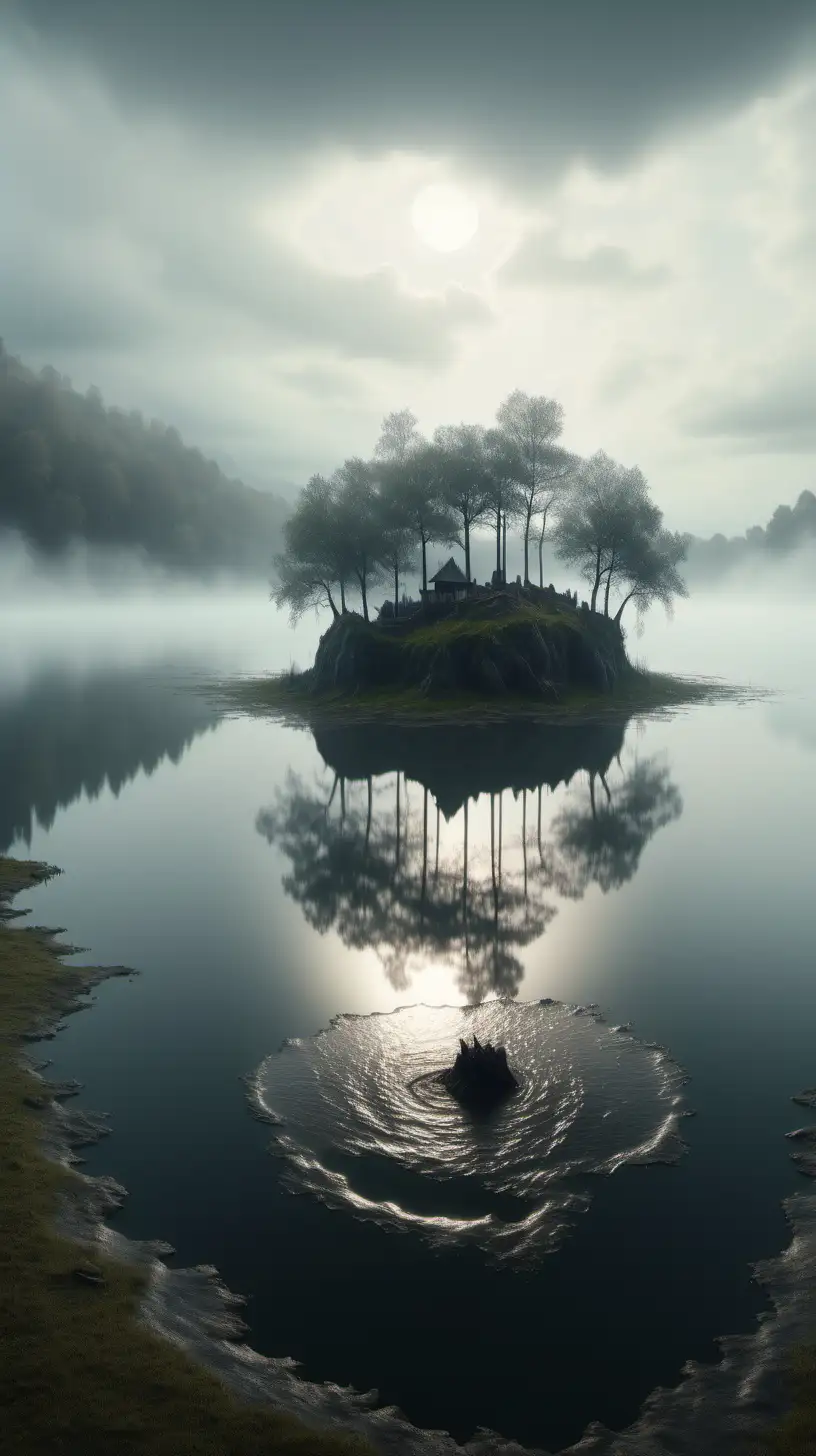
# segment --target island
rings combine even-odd
[[[498,407],[495,425],[440,425],[427,440],[410,409],[386,415],[371,458],[350,457],[329,476],[313,475],[301,490],[284,530],[285,549],[273,559],[272,597],[295,624],[308,610],[332,614],[311,666],[237,688],[242,707],[298,713],[313,724],[326,707],[358,724],[375,712],[382,718],[495,717],[604,714],[611,700],[630,713],[710,695],[710,687],[643,672],[628,659],[622,618],[660,603],[668,611],[688,591],[679,570],[690,538],[666,527],[640,467],[621,464],[600,451],[585,460],[560,446],[563,412],[557,401],[515,390]],[[545,583],[545,546],[570,573],[559,589]],[[508,551],[519,551],[521,572],[508,571]],[[375,610],[372,594],[383,584],[388,594]]]
[[[553,588],[472,586],[467,595],[453,600],[442,595],[428,599],[399,617],[383,612],[374,623],[351,611],[338,616],[321,638],[313,667],[301,676],[299,685],[313,697],[339,692],[350,696],[387,691],[437,700],[468,696],[489,699],[516,697],[553,703],[574,687],[608,694],[631,668],[619,624]]]

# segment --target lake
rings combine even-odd
[[[116,1223],[130,1237],[169,1239],[180,1264],[214,1263],[229,1287],[248,1296],[249,1341],[265,1353],[294,1356],[307,1378],[376,1390],[420,1425],[447,1429],[463,1441],[480,1425],[553,1450],[576,1439],[590,1419],[625,1426],[653,1386],[676,1384],[686,1359],[715,1360],[717,1335],[751,1330],[765,1302],[750,1267],[788,1242],[781,1200],[802,1186],[783,1135],[805,1118],[789,1098],[816,1081],[813,860],[816,809],[816,693],[803,670],[816,648],[816,611],[802,602],[716,599],[683,602],[673,625],[654,618],[633,652],[652,666],[776,689],[774,697],[701,706],[673,717],[591,729],[326,730],[315,737],[272,720],[225,714],[202,681],[307,662],[318,637],[312,621],[293,634],[259,596],[5,607],[0,660],[0,849],[61,865],[65,875],[19,899],[39,923],[62,926],[88,962],[133,965],[140,977],[106,983],[47,1049],[54,1075],[83,1081],[82,1105],[112,1114],[112,1136],[87,1152],[87,1171],[111,1173],[130,1190]],[[516,1104],[504,1143],[407,1094],[402,1068],[416,1055],[417,1082],[467,1027],[492,1029],[532,1068],[538,1047],[554,1069],[546,1096]],[[252,1099],[281,1116],[286,1137],[253,1114]],[[314,1104],[315,1075],[332,1094]],[[596,1007],[577,1021],[565,1008]]]

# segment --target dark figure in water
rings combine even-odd
[[[491,1043],[482,1046],[474,1035],[472,1047],[461,1039],[460,1050],[452,1068],[447,1069],[441,1074],[440,1081],[453,1096],[463,1104],[483,1108],[496,1104],[518,1088],[518,1082],[508,1065],[506,1052],[503,1047],[493,1047]]]

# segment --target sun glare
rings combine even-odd
[[[430,247],[441,252],[453,252],[465,246],[476,234],[479,224],[478,209],[472,199],[459,188],[444,184],[433,184],[424,187],[415,197],[411,211],[411,218],[414,229],[420,239]]]

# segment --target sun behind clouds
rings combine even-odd
[[[420,239],[433,249],[442,252],[453,252],[465,246],[475,235],[479,226],[479,211],[474,201],[460,188],[447,184],[438,183],[426,186],[417,193],[411,209],[411,218],[414,229]]]

